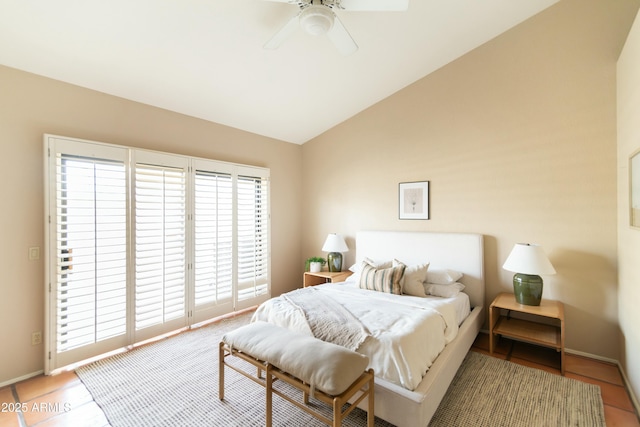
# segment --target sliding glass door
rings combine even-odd
[[[134,312],[135,324],[135,341],[140,341],[186,326],[187,259],[186,232],[186,181],[188,165],[188,159],[174,156],[145,152],[135,152],[133,196],[134,264],[133,272],[135,296]]]
[[[126,151],[109,147],[73,147],[61,140],[58,146],[60,151],[51,158],[52,165],[49,192],[52,204],[50,223],[51,250],[48,258],[52,273],[47,284],[51,310],[50,316],[54,322],[49,341],[53,341],[56,363],[61,366],[126,344],[127,293],[127,196]]]
[[[51,370],[223,314],[260,303],[270,297],[269,173],[267,169],[192,158],[45,135],[45,147],[47,155],[47,285],[46,372]]]

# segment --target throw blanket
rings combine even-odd
[[[305,317],[314,337],[356,351],[369,334],[359,320],[339,302],[324,293],[318,291],[313,287],[295,290],[282,296],[299,310]]]
[[[324,284],[311,288],[307,292],[310,297],[312,305],[322,304],[320,298],[324,297],[337,302],[330,304],[339,309],[338,304],[348,312],[337,315],[347,318],[355,317],[369,336],[357,347],[357,352],[368,356],[370,360],[370,368],[374,369],[376,376],[410,390],[414,390],[437,356],[448,342],[455,338],[458,331],[457,317],[453,299],[437,298],[423,298],[404,295],[396,295],[360,289],[356,285],[342,284]],[[254,314],[252,321],[265,321],[303,333],[314,335],[303,311],[290,300],[289,293],[271,299],[260,305]],[[465,297],[468,311],[468,297],[460,292],[459,298]]]

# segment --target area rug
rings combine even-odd
[[[151,344],[78,368],[76,372],[106,416],[112,427],[253,426],[264,425],[264,388],[228,368],[225,372],[225,401],[218,400],[218,344],[223,334],[248,322],[251,314],[245,314]],[[469,352],[430,424],[431,427],[476,426],[496,427],[569,426],[604,426],[604,412],[599,387],[497,359],[474,352]],[[321,421],[274,395],[273,426],[322,426]],[[366,412],[356,408],[345,421],[344,426],[366,426]],[[330,416],[329,409],[317,402],[311,402],[315,407]],[[376,426],[385,427],[391,424],[376,418]]]
[[[431,421],[430,426],[449,427],[485,426],[490,427],[532,427],[605,426],[604,409],[599,386],[586,383],[477,353],[472,351],[468,353]]]

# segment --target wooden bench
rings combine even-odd
[[[364,398],[368,398],[367,421],[368,427],[374,427],[374,374],[372,369],[366,370],[368,363],[368,357],[334,344],[330,343],[265,322],[255,322],[239,328],[225,335],[219,345],[219,399],[224,400],[224,370],[227,366],[266,388],[266,427],[272,426],[272,394],[274,393],[327,424],[337,427],[342,425],[342,421]],[[302,403],[273,387],[274,381],[279,379],[302,391]],[[307,406],[310,396],[333,407],[333,419],[330,419]],[[249,363],[257,368],[256,377],[226,360],[230,357],[237,357]],[[353,398],[352,404],[343,411],[343,405]]]

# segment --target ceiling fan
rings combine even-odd
[[[267,49],[277,49],[300,25],[309,35],[326,35],[336,47],[340,53],[346,56],[355,52],[358,46],[333,10],[338,9],[349,11],[407,11],[409,0],[266,0],[284,3],[297,4],[301,10],[293,17],[263,46]]]

